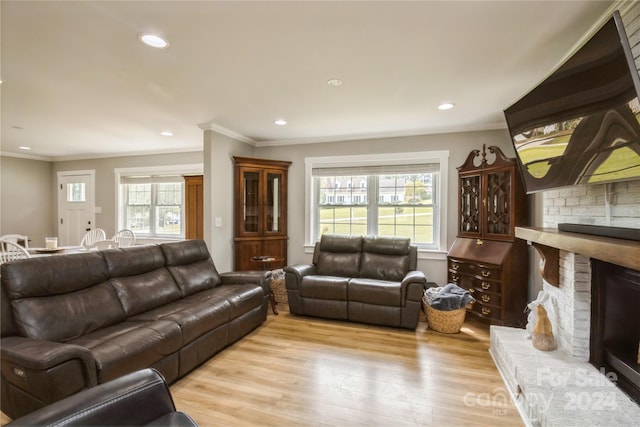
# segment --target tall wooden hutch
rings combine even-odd
[[[234,157],[235,205],[235,233],[234,244],[235,270],[239,271],[264,269],[265,264],[256,262],[256,257],[269,257],[274,259],[269,264],[269,269],[283,268],[287,262],[287,181],[288,169],[291,162],[241,157]]]
[[[498,147],[490,146],[488,151],[496,157],[492,163],[488,162],[486,149],[484,144],[481,152],[475,149],[471,152],[462,166],[458,167],[458,235],[448,254],[448,281],[469,290],[476,300],[468,312],[492,324],[524,326],[528,291],[528,253],[526,241],[515,238],[515,226],[528,226],[528,211],[527,198],[515,159],[505,157]]]

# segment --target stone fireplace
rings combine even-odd
[[[600,270],[599,264],[618,266],[636,272],[640,271],[640,244],[633,241],[561,232],[556,229],[532,228],[516,228],[516,235],[532,244],[541,255],[541,274],[544,279],[543,288],[550,296],[550,318],[558,347],[556,351],[544,352],[534,349],[524,330],[491,326],[491,353],[527,425],[634,425],[640,417],[640,406],[629,398],[629,388],[622,387],[621,375],[626,371],[636,382],[640,366],[635,358],[621,367],[605,361],[605,352],[594,351],[594,341],[619,341],[621,337],[638,346],[640,325],[609,326],[608,338],[594,339],[592,334],[603,327],[599,319],[603,284],[592,284],[593,269]],[[629,322],[638,322],[636,294],[631,293],[615,301],[609,300],[609,311]],[[617,307],[630,303],[628,315]],[[624,328],[624,334],[615,333],[616,328]],[[605,262],[596,261],[603,258]]]
[[[592,282],[591,327],[589,361],[596,367],[602,367],[607,371],[615,373],[617,377],[617,385],[631,397],[636,403],[640,404],[640,271],[634,270],[597,260],[592,260]]]
[[[589,258],[573,252],[559,251],[559,286],[555,287],[548,282],[543,281],[543,290],[551,295],[552,306],[554,310],[550,315],[558,348],[562,352],[567,356],[578,361],[589,361],[589,351],[591,300],[591,267]]]

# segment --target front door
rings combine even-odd
[[[78,245],[86,232],[91,229],[95,228],[95,192],[94,183],[95,171],[67,171],[58,173],[58,231],[59,245]]]

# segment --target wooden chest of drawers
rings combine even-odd
[[[481,241],[474,239],[458,238],[449,252],[448,261],[448,282],[457,284],[471,293],[476,300],[468,312],[492,324],[514,326],[524,326],[526,321],[524,310],[527,303],[527,249],[525,241],[509,242]]]
[[[471,292],[476,300],[469,312],[493,324],[516,326],[524,326],[528,291],[528,252],[526,242],[515,237],[515,226],[527,225],[528,221],[527,197],[519,175],[515,159],[506,157],[498,147],[490,146],[488,152],[484,144],[481,150],[473,150],[468,156],[464,164],[458,168],[458,237],[448,254],[448,283],[455,283]]]

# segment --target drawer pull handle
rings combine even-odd
[[[491,273],[490,271],[483,270],[481,273],[482,276],[484,277],[488,277],[492,274]]]
[[[454,282],[458,282],[459,280],[459,276],[455,275],[452,275],[452,281]]]
[[[475,291],[475,289],[474,288],[470,288],[469,291],[472,295]]]
[[[452,264],[452,268],[453,270],[457,270],[459,269],[459,265],[457,264]]]
[[[491,313],[491,309],[486,307],[482,307],[482,311],[481,309],[483,315],[487,315]]]
[[[482,299],[483,302],[488,303],[491,299],[492,298],[488,295],[482,295],[481,299]]]
[[[482,282],[481,286],[483,290],[487,290],[490,289],[491,286],[490,283],[486,282]]]

